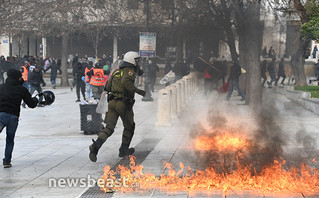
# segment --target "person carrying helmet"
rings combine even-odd
[[[104,83],[104,72],[102,64],[99,62],[98,61],[95,65],[95,66],[92,71],[87,72],[87,74],[90,79],[90,83],[92,86],[93,98],[96,99],[100,99],[101,95],[102,91],[103,93]]]
[[[104,122],[107,126],[98,134],[98,138],[95,142],[92,138],[93,144],[89,146],[90,154],[89,152],[89,157],[92,162],[97,162],[97,157],[98,151],[104,142],[113,134],[118,118],[120,117],[123,123],[124,128],[122,138],[122,142],[121,146],[119,150],[119,157],[123,157],[128,155],[132,155],[136,150],[133,148],[129,148],[132,138],[134,134],[135,127],[133,107],[135,101],[134,98],[135,93],[136,93],[144,97],[145,95],[145,91],[137,88],[134,84],[136,73],[138,73],[138,75],[142,75],[142,70],[139,70],[139,65],[138,65],[140,58],[139,54],[137,52],[129,51],[124,55],[123,62],[120,66],[118,70],[116,70],[111,74],[109,79],[106,84],[104,90],[108,92],[108,111],[106,114]]]
[[[11,161],[14,144],[14,139],[16,131],[18,126],[18,122],[20,114],[20,106],[22,99],[30,108],[34,108],[38,105],[38,100],[36,97],[32,97],[27,88],[23,86],[24,81],[21,72],[17,70],[13,69],[9,69],[7,73],[8,77],[5,83],[0,86],[0,134],[6,126],[6,141],[5,152],[3,160],[3,164],[4,168],[11,168]]]
[[[41,70],[40,66],[37,65],[31,73],[30,71],[28,77],[30,85],[30,90],[31,96],[36,90],[39,94],[40,93],[43,91],[41,87],[41,83],[44,88],[46,85],[46,84],[43,79],[43,74]],[[41,95],[39,99],[39,102],[38,107],[43,107],[45,106],[41,103],[43,99],[43,95]]]

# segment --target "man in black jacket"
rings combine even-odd
[[[21,72],[13,69],[9,69],[7,73],[8,77],[5,84],[0,85],[0,134],[4,127],[6,127],[6,139],[5,156],[3,159],[3,164],[4,168],[11,168],[11,161],[14,144],[14,139],[17,127],[18,127],[18,119],[20,115],[20,105],[22,100],[31,108],[35,108],[39,100],[35,97],[32,98],[30,93],[29,93],[28,89],[23,86],[23,80]]]
[[[261,66],[261,78],[263,79],[262,86],[264,88],[266,87],[264,85],[267,80],[266,72],[267,64],[267,60],[263,60],[261,63],[260,68]]]
[[[57,76],[57,72],[58,70],[61,75],[62,73],[62,72],[57,63],[56,62],[55,58],[53,58],[51,64],[43,71],[45,72],[49,70],[50,68],[51,70],[51,72],[50,81],[52,85],[52,88],[55,89],[56,87],[56,80]]]
[[[286,78],[284,67],[284,58],[281,58],[281,62],[280,60],[277,76],[277,78],[275,82],[275,86],[277,86],[277,84],[281,76],[283,78],[281,82],[281,85],[284,85],[284,82]]]
[[[238,92],[241,96],[242,97],[241,100],[242,101],[246,100],[245,94],[242,91],[239,86],[239,77],[241,74],[241,68],[237,61],[236,60],[230,70],[230,75],[229,77],[230,85],[227,97],[226,99],[229,100],[232,94],[234,86],[236,88]]]
[[[40,66],[37,65],[33,71],[28,73],[28,78],[30,85],[30,92],[31,96],[36,90],[39,94],[40,93],[42,92],[41,83],[42,85],[42,86],[46,86],[46,84],[43,79],[43,74],[41,69]],[[38,107],[43,107],[45,106],[41,103],[43,99],[43,96],[40,96],[39,101]]]
[[[85,91],[85,83],[82,79],[83,76],[85,76],[85,69],[82,64],[83,63],[78,62],[77,65],[75,72],[75,74],[73,82],[74,83],[73,86],[76,86],[76,90],[77,98],[76,102],[81,102],[80,97],[80,90],[82,94],[84,100],[86,100]]]

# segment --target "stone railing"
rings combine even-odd
[[[302,106],[306,109],[318,115],[319,115],[319,99],[317,98],[311,98],[311,93],[309,92],[307,92],[296,90],[295,91],[293,87],[284,86],[286,87],[276,87],[276,91],[286,96],[286,97]]]
[[[184,108],[188,105],[187,104],[198,89],[198,72],[193,72],[186,76],[181,79],[159,91],[158,96],[157,122],[154,124],[157,126],[171,126],[171,121],[179,116]]]

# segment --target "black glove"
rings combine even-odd
[[[142,96],[144,97],[146,94],[147,93],[143,90],[138,90],[138,92],[137,93]]]
[[[33,96],[32,100],[36,101],[37,104],[39,102],[38,98],[34,97]]]
[[[138,70],[138,76],[142,76],[144,74],[143,70]]]
[[[40,96],[38,97],[44,96],[44,93],[42,92],[36,95]]]
[[[46,85],[46,83],[44,83],[43,82],[42,87],[45,87]]]

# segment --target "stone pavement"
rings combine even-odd
[[[100,149],[97,163],[92,163],[88,158],[88,147],[91,143],[91,139],[97,135],[84,135],[80,128],[80,112],[79,103],[75,103],[76,97],[75,91],[71,92],[69,88],[58,88],[52,91],[56,94],[56,100],[54,104],[43,108],[29,109],[22,109],[19,125],[16,136],[12,163],[13,167],[8,169],[0,168],[0,197],[81,197],[93,184],[87,184],[90,179],[96,180],[102,175],[104,166],[108,165],[112,167],[122,161],[118,156],[118,150],[120,146],[123,127],[120,119],[114,133]],[[154,102],[142,102],[141,97],[137,95],[134,109],[135,113],[136,131],[131,146],[136,146],[139,153],[146,151],[141,162],[145,171],[158,175],[168,172],[163,167],[163,161],[169,162],[177,166],[180,161],[194,169],[201,168],[200,158],[193,149],[192,139],[189,134],[197,123],[206,122],[207,112],[211,109],[226,116],[235,117],[234,124],[246,122],[251,124],[255,118],[250,118],[248,107],[239,101],[239,97],[234,96],[227,102],[224,94],[220,95],[215,92],[210,96],[203,97],[203,89],[198,91],[182,112],[178,119],[173,120],[171,127],[155,127],[157,116],[157,92],[163,85],[157,85],[153,94]],[[264,95],[272,96],[273,104],[278,110],[274,115],[278,119],[278,123],[286,133],[289,143],[286,147],[287,152],[301,147],[300,142],[294,141],[295,134],[301,130],[317,140],[319,135],[318,127],[319,123],[318,116],[291,102],[283,96],[277,94],[270,89],[264,89]],[[177,197],[226,197],[222,192],[212,192],[208,195],[205,193],[194,195],[188,192],[167,193],[154,190],[150,192],[127,194],[119,192],[104,195],[107,197],[166,197],[170,196]],[[67,187],[63,185],[62,180],[67,178],[84,179],[83,186]],[[249,193],[229,193],[227,197],[257,197]],[[0,136],[0,155],[3,156],[5,143],[5,136],[3,132]],[[301,194],[295,194],[288,197],[308,197]],[[277,195],[258,195],[258,197],[277,197]],[[57,183],[60,178],[61,182]]]

